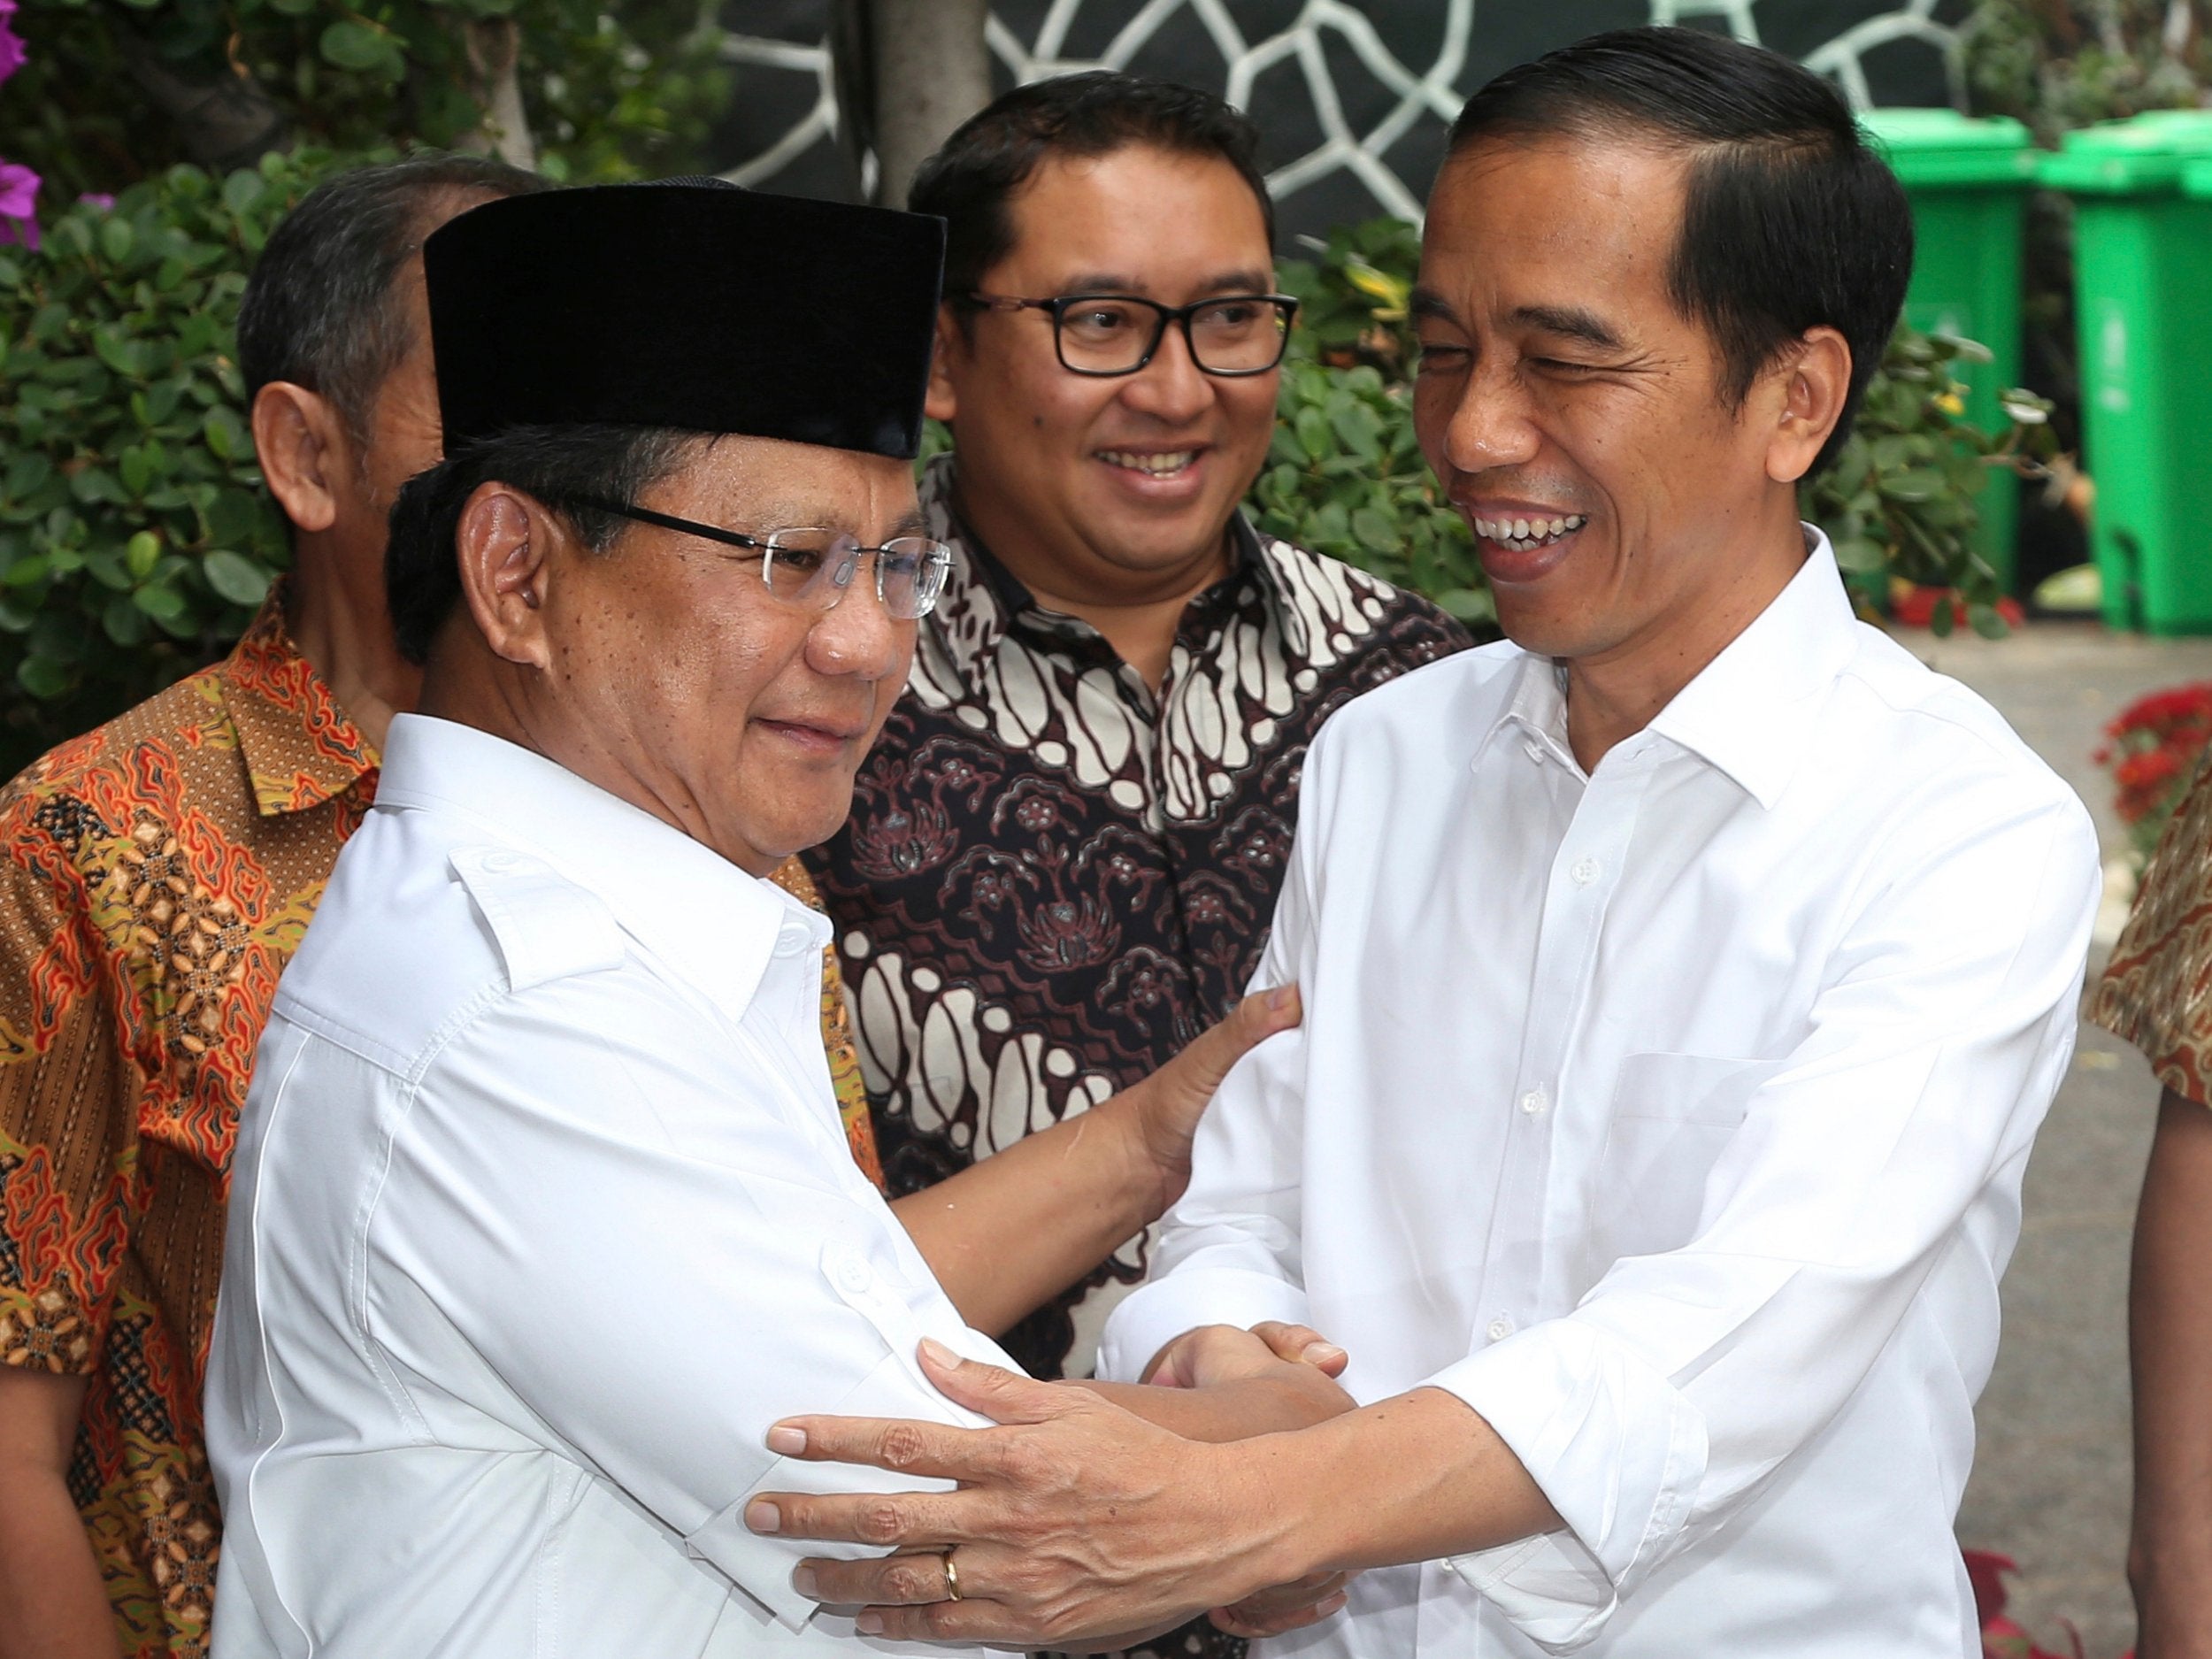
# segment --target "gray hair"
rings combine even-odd
[[[357,444],[365,442],[377,390],[413,344],[405,308],[394,301],[393,283],[427,235],[468,198],[511,197],[549,188],[545,180],[490,158],[432,152],[339,173],[314,188],[271,234],[242,296],[236,327],[238,360],[250,401],[265,383],[287,380],[319,394],[335,405]]]

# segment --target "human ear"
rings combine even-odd
[[[1808,331],[1784,360],[1780,369],[1780,405],[1770,441],[1767,457],[1767,475],[1777,483],[1795,483],[1809,471],[1840,417],[1849,391],[1852,366],[1851,349],[1839,330],[1823,325]]]
[[[339,411],[328,399],[293,382],[273,381],[263,386],[256,395],[250,411],[250,426],[260,469],[270,491],[291,523],[300,531],[313,534],[327,530],[336,521],[346,470],[357,465],[350,439]]]
[[[552,656],[543,620],[551,574],[550,551],[565,531],[541,503],[511,486],[495,480],[480,485],[462,508],[455,534],[457,569],[464,598],[478,630],[494,655],[512,664],[545,668]]]
[[[967,342],[952,304],[948,303],[940,306],[925,405],[926,415],[944,423],[953,420],[956,403],[953,382],[949,368],[949,360],[955,352],[964,353]]]

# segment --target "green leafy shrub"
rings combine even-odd
[[[2004,393],[2003,403],[2015,424],[2001,438],[1993,438],[1960,418],[1965,389],[1951,371],[1961,361],[1986,362],[1991,353],[1978,342],[1900,328],[1871,382],[1851,436],[1831,467],[1801,487],[1801,512],[1829,533],[1838,560],[1864,603],[1880,604],[1894,582],[1956,593],[1970,626],[1987,638],[2003,637],[2008,628],[1995,607],[2003,595],[1999,577],[1971,543],[1978,516],[1974,492],[1993,468],[2037,471],[2054,450],[2047,402],[2020,388]],[[1953,626],[1953,606],[1939,603],[1929,616],[1932,632],[1946,635]]]
[[[1415,440],[1409,398],[1416,348],[1407,303],[1419,251],[1418,231],[1406,221],[1385,218],[1337,229],[1312,261],[1284,261],[1278,273],[1282,288],[1301,300],[1300,319],[1286,359],[1271,452],[1246,503],[1260,529],[1360,567],[1431,598],[1483,638],[1496,638],[1494,607],[1465,519],[1444,500]]]
[[[19,81],[12,86],[8,155],[46,175],[50,204],[157,175],[180,161],[221,170],[251,163],[264,149],[303,145],[344,151],[418,144],[446,149],[480,139],[491,86],[480,49],[492,41],[515,52],[515,81],[541,169],[555,179],[593,183],[700,170],[707,137],[730,101],[731,78],[718,58],[711,10],[687,0],[25,0],[17,26],[33,50]]]
[[[9,775],[51,743],[91,726],[220,653],[242,629],[288,557],[287,528],[260,485],[232,337],[245,273],[276,221],[333,162],[325,153],[271,156],[220,180],[187,165],[125,190],[110,209],[82,202],[48,223],[42,251],[0,250],[0,771]]]

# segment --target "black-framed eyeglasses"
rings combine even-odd
[[[1056,352],[1063,366],[1076,374],[1105,377],[1125,375],[1142,370],[1156,354],[1171,323],[1180,326],[1194,365],[1207,373],[1225,377],[1255,376],[1274,369],[1283,356],[1299,301],[1285,295],[1230,295],[1171,308],[1138,296],[1112,294],[1086,294],[1043,299],[996,296],[972,290],[966,299],[983,309],[1005,312],[1041,310],[1052,319]]]
[[[852,534],[819,527],[788,527],[759,537],[597,497],[570,495],[563,497],[572,506],[610,514],[759,554],[762,580],[773,597],[799,608],[826,612],[839,603],[855,577],[862,555],[874,555],[876,595],[891,617],[915,620],[929,613],[942,590],[951,563],[948,546],[925,535],[895,536],[879,547],[864,546]]]

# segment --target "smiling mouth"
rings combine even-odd
[[[1574,514],[1546,518],[1473,518],[1473,528],[1478,535],[1513,552],[1531,552],[1552,544],[1578,531],[1589,522],[1585,515]]]
[[[1195,449],[1148,452],[1114,449],[1102,449],[1095,452],[1097,457],[1110,465],[1154,477],[1170,477],[1182,472],[1196,460],[1201,451]]]

